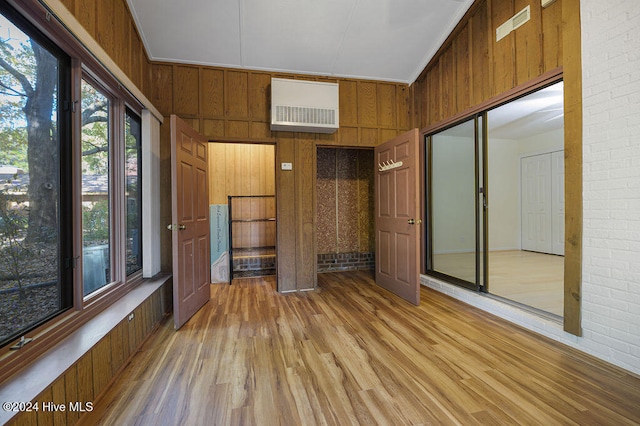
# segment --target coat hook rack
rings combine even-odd
[[[383,162],[378,164],[378,168],[379,172],[382,172],[386,171],[400,167],[402,167],[403,163],[402,161],[396,162],[393,160],[388,160],[390,161]]]

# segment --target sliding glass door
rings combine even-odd
[[[560,317],[564,315],[564,140],[563,83],[559,82],[487,111],[487,175],[489,190],[487,201],[490,208],[490,213],[486,237],[488,242],[488,292],[503,299]]]
[[[475,115],[465,121],[426,136],[426,162],[426,273],[443,280],[498,297],[515,304],[557,316],[563,316],[564,295],[564,166],[563,89],[561,81]]]
[[[474,118],[427,137],[427,182],[429,206],[427,217],[429,235],[427,247],[427,268],[431,274],[445,276],[464,286],[477,289],[482,285],[481,272],[481,242],[480,227],[481,223],[479,167],[481,157],[479,139],[480,119]]]

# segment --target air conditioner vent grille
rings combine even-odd
[[[514,31],[516,29],[525,23],[530,20],[530,10],[528,6],[512,18],[513,26]]]
[[[336,126],[336,110],[334,109],[307,107],[288,106],[276,105],[275,110],[275,122],[282,124],[322,125],[331,126]]]
[[[289,79],[271,78],[271,121],[270,130],[275,131],[304,132],[332,134],[339,128],[339,85],[335,83]]]
[[[530,6],[527,6],[511,18],[501,25],[496,29],[496,41],[498,41],[505,37],[510,33],[524,24],[529,21],[531,16],[530,11]]]

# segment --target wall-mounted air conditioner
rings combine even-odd
[[[271,130],[276,131],[308,132],[321,133],[333,133],[339,128],[339,92],[337,83],[331,83],[272,78],[271,83]]]

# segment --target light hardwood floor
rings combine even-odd
[[[210,302],[177,332],[172,329],[172,321],[166,321],[96,403],[94,411],[83,418],[84,424],[215,425],[266,425],[425,424],[628,425],[640,423],[640,379],[576,351],[536,335],[430,289],[421,288],[422,306],[416,307],[377,287],[367,272],[320,274],[318,291],[284,294],[276,293],[274,277],[239,280],[233,285],[213,285]]]
[[[564,294],[564,257],[540,253],[516,250],[492,251],[488,253],[489,271],[489,293],[559,316],[563,316]],[[455,253],[453,254],[440,254],[434,256],[434,263],[438,271],[473,282],[475,281],[475,253]]]
[[[560,256],[526,251],[515,250],[513,251],[498,251],[489,253],[489,293],[503,297],[559,316],[563,316],[564,296],[564,257]]]

